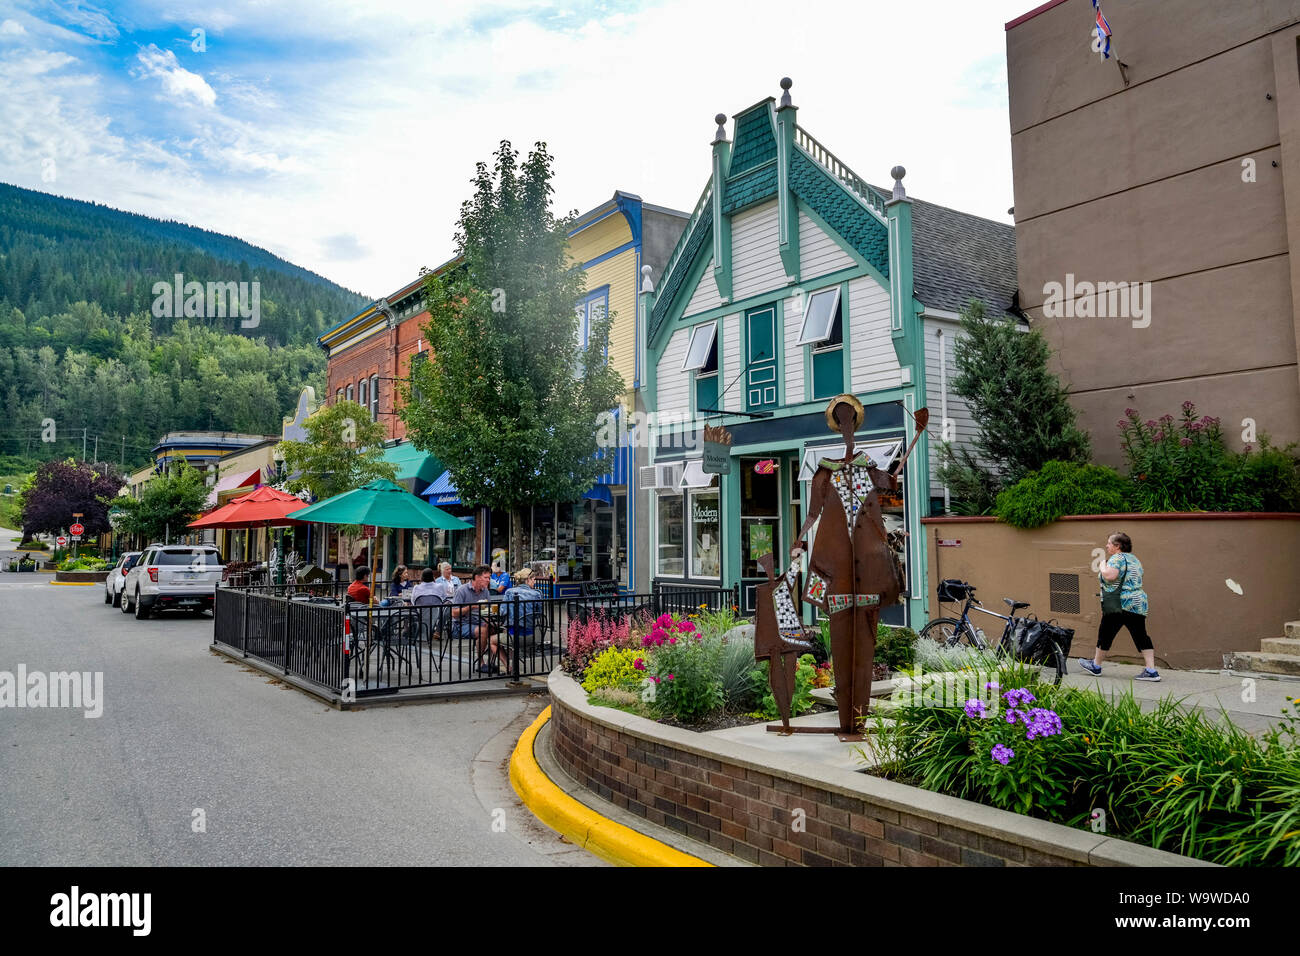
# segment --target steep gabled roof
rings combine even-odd
[[[912,198],[914,295],[928,308],[959,312],[971,298],[981,299],[993,314],[1018,316],[1018,286],[1015,231],[1013,226]],[[872,185],[873,190],[888,201],[892,191]]]

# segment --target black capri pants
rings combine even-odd
[[[1127,627],[1139,652],[1154,649],[1146,631],[1146,616],[1129,611],[1121,611],[1103,614],[1099,627],[1097,646],[1103,651],[1109,651],[1113,641],[1122,627]]]

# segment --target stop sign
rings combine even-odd
[[[81,536],[84,532],[84,526],[79,523],[75,523],[70,526],[69,531],[73,536]]]
[[[67,538],[63,536],[59,536],[56,540],[56,545],[61,549],[67,546]]]

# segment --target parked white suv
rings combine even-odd
[[[209,545],[151,545],[127,575],[123,588],[121,606],[123,613],[134,612],[137,619],[144,619],[154,610],[182,609],[197,613],[212,609],[216,590],[222,578],[224,563],[217,549]]]
[[[105,603],[114,606],[119,606],[126,578],[129,572],[141,556],[142,552],[127,552],[122,555],[105,580]]]

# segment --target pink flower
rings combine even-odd
[[[671,681],[672,680],[674,680],[674,674],[670,673],[667,675],[667,679]]]
[[[656,676],[651,676],[650,678],[653,682],[657,684],[661,682],[660,678]]]
[[[1248,443],[1243,446],[1244,452],[1248,453],[1252,451],[1252,445]]]
[[[1158,423],[1155,419],[1151,419],[1144,422],[1145,426],[1149,429],[1154,429],[1158,427]]]
[[[677,640],[676,637],[672,637],[668,638],[667,643],[671,645],[675,644]]]
[[[1184,437],[1180,439],[1180,445],[1183,447],[1187,447],[1192,444],[1192,440],[1188,437]]]
[[[634,661],[633,665],[635,669],[640,670],[646,670],[646,666],[642,658],[638,657]]]
[[[671,626],[673,622],[671,614],[665,613],[654,621],[655,626],[658,628],[665,628]]]
[[[684,633],[690,633],[695,631],[696,627],[694,623],[689,621],[682,621],[677,624],[677,631]]]

